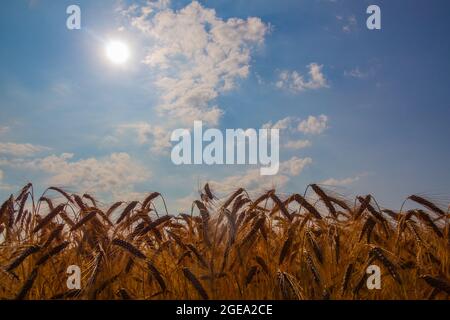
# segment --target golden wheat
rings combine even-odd
[[[15,195],[11,195],[0,207],[0,299],[290,299],[448,299],[450,295],[450,235],[449,214],[424,197],[414,195],[406,199],[419,208],[392,210],[379,207],[372,195],[357,197],[355,204],[314,184],[310,186],[314,194],[281,196],[271,189],[253,200],[242,187],[221,200],[208,183],[202,188],[200,196],[187,211],[176,216],[169,215],[163,195],[154,191],[140,201],[117,202],[105,208],[90,194],[70,195],[60,188],[50,187],[34,204],[32,184],[28,184]],[[377,263],[382,271],[382,289],[374,291],[367,289],[367,266]],[[80,266],[83,286],[79,289],[66,289],[67,268],[72,265]],[[166,211],[165,216],[158,213],[160,203]]]

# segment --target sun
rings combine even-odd
[[[112,63],[120,65],[126,63],[128,60],[130,56],[130,52],[129,48],[125,43],[120,41],[114,40],[115,41],[110,41],[106,46],[106,54],[108,58]]]

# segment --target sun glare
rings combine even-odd
[[[128,46],[124,43],[120,41],[112,41],[107,44],[106,49],[106,54],[108,58],[112,63],[117,64],[124,64],[129,59],[130,53]]]

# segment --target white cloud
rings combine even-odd
[[[217,125],[223,113],[222,109],[212,103],[221,93],[234,89],[237,85],[237,80],[248,77],[251,58],[251,52],[254,46],[262,44],[269,29],[259,18],[251,17],[247,19],[231,18],[224,20],[217,16],[215,10],[205,8],[196,1],[177,11],[167,8],[168,2],[151,2],[145,7],[134,7],[123,13],[130,19],[132,25],[142,32],[149,41],[150,47],[144,60],[145,64],[150,67],[156,76],[155,85],[159,88],[161,95],[161,103],[157,109],[160,117],[164,120],[168,119],[172,122],[192,125],[194,120],[201,120],[210,125]]]
[[[284,118],[274,123],[270,121],[262,126],[262,128],[267,129],[273,129],[271,128],[282,130],[284,137],[285,142],[282,146],[287,149],[296,150],[306,148],[312,146],[312,142],[310,140],[302,139],[295,138],[294,134],[300,132],[304,134],[313,134],[317,135],[325,131],[328,127],[328,117],[324,115],[318,116],[320,117],[310,116],[305,120],[301,121],[299,118],[290,116]]]
[[[0,154],[14,156],[22,157],[26,157],[34,155],[40,152],[51,150],[49,148],[37,145],[29,144],[30,143],[25,144],[7,143],[1,143],[0,141]]]
[[[352,184],[360,180],[361,176],[354,176],[356,177],[351,177],[342,179],[338,179],[332,178],[326,180],[322,182],[321,183],[321,184],[329,186],[347,186]]]
[[[297,93],[307,90],[318,89],[328,87],[327,81],[322,71],[323,65],[319,65],[316,63],[312,63],[308,65],[309,71],[309,79],[305,80],[303,76],[299,72],[286,70],[280,72],[278,76],[278,80],[275,84],[277,88],[288,90],[292,92]]]
[[[298,120],[297,118],[289,116],[290,117],[287,117],[278,121],[274,124],[271,121],[263,125],[263,128],[266,129],[275,129],[284,130],[289,129],[287,130],[292,130],[293,127],[293,123]]]
[[[83,159],[76,161],[71,161],[75,155],[69,153],[65,153],[58,156],[52,155],[44,158],[40,158],[31,160],[17,159],[7,161],[3,160],[2,164],[11,166],[15,168],[32,170],[47,173],[49,176],[47,183],[51,185],[70,187],[83,192],[102,192],[107,193],[111,192],[115,195],[126,194],[133,191],[134,184],[146,181],[151,175],[149,171],[141,165],[131,159],[127,153],[114,153],[107,157],[98,159],[94,158]]]
[[[325,115],[321,115],[317,117],[313,116],[309,116],[307,120],[303,120],[303,121],[299,123],[298,128],[299,131],[304,133],[306,134],[310,134],[315,135],[323,133],[328,127],[328,117]]]
[[[313,144],[308,140],[291,140],[287,142],[284,145],[285,148],[290,149],[297,150],[309,147]]]
[[[280,164],[279,174],[275,176],[260,176],[260,169],[250,169],[240,175],[229,176],[219,181],[211,181],[210,184],[215,189],[224,192],[230,192],[236,189],[236,186],[241,187],[253,192],[275,188],[278,189],[283,188],[290,181],[292,177],[299,176],[306,166],[310,165],[312,162],[312,158],[303,158],[293,157],[289,160],[285,161]]]

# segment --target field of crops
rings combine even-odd
[[[5,201],[0,209],[0,299],[265,299],[448,299],[450,294],[450,229],[448,208],[442,208],[420,196],[412,195],[405,201],[410,209],[388,210],[380,207],[370,194],[349,201],[316,185],[309,185],[305,193],[282,196],[271,190],[253,199],[242,188],[222,199],[216,197],[207,183],[198,198],[183,214],[168,213],[162,195],[154,192],[139,201],[113,204],[104,208],[92,195],[69,194],[58,188],[49,188],[41,197],[34,195],[33,186],[29,184]],[[381,268],[381,290],[369,290],[366,284],[368,275],[366,270],[372,264]],[[67,289],[67,268],[73,264],[81,269],[81,289]]]

